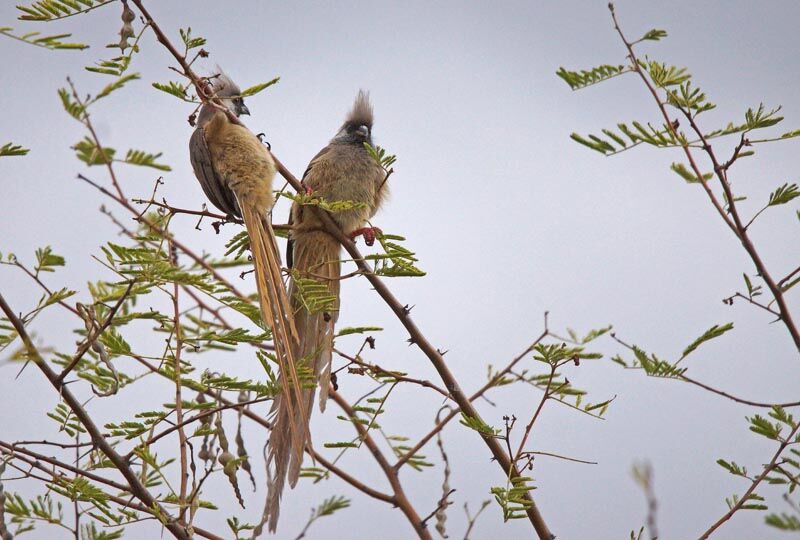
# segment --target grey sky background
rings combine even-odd
[[[486,364],[501,365],[523,349],[542,330],[542,313],[549,309],[552,329],[574,328],[580,333],[612,323],[620,338],[671,359],[711,325],[733,321],[737,330],[700,349],[687,365],[695,378],[734,394],[759,401],[796,401],[800,384],[796,354],[784,327],[743,303],[729,308],[720,301],[743,287],[741,272],[755,272],[745,254],[697,187],[687,185],[667,168],[679,152],[641,148],[607,159],[568,140],[570,132],[597,132],[620,121],[659,121],[649,95],[632,75],[574,94],[554,73],[560,65],[572,69],[624,62],[623,48],[611,26],[605,0],[554,2],[147,2],[155,19],[178,41],[177,28],[187,26],[208,39],[209,72],[217,62],[244,87],[280,76],[280,84],[249,100],[249,127],[266,133],[275,153],[297,175],[335,133],[359,88],[370,90],[376,111],[375,141],[398,155],[390,201],[374,221],[383,231],[402,234],[419,257],[428,277],[388,282],[402,302],[414,305],[415,321],[446,356],[463,387],[469,391],[485,382]],[[548,404],[532,438],[532,448],[599,462],[583,465],[541,457],[534,470],[537,503],[558,538],[623,538],[644,523],[647,506],[629,471],[636,461],[653,463],[661,538],[695,538],[727,510],[723,499],[747,487],[713,463],[722,456],[757,470],[775,448],[749,432],[744,417],[759,412],[676,382],[650,379],[605,361],[567,370],[566,375],[596,402],[617,395],[604,421],[596,421],[563,407]],[[101,168],[84,169],[69,147],[83,137],[82,127],[64,113],[55,91],[71,76],[82,92],[96,92],[109,80],[82,68],[115,52],[102,47],[117,38],[119,13],[116,5],[58,23],[25,25],[16,20],[15,1],[0,4],[0,25],[52,33],[70,32],[93,47],[84,53],[47,51],[0,38],[3,117],[0,139],[32,148],[28,157],[0,159],[3,210],[0,214],[0,250],[30,262],[35,248],[49,243],[69,264],[47,283],[84,289],[86,281],[108,276],[91,257],[117,230],[97,209],[108,201],[74,177],[81,171],[97,181],[108,182]],[[775,134],[800,127],[797,48],[793,45],[800,4],[790,0],[769,2],[619,1],[616,7],[625,32],[633,39],[653,27],[668,30],[668,40],[640,48],[654,58],[687,67],[718,108],[703,119],[708,130],[742,119],[747,106],[783,104],[786,121]],[[143,77],[99,105],[92,114],[104,145],[164,152],[162,160],[174,167],[160,193],[176,206],[199,208],[205,200],[188,163],[189,106],[151,88],[150,82],[175,79],[167,52],[147,34],[133,68]],[[334,493],[354,497],[353,506],[313,525],[309,538],[411,538],[413,533],[401,513],[361,496],[336,480],[312,488],[306,483],[285,494],[278,538],[295,538],[312,508]],[[435,380],[435,374],[378,296],[360,279],[345,283],[340,326],[375,324],[385,328],[368,360]],[[17,365],[0,364],[0,430],[4,441],[54,436],[53,423],[44,417],[58,399],[33,368],[14,381]],[[464,536],[463,502],[474,510],[503,479],[475,434],[454,423],[445,433],[456,489],[447,525],[452,539]],[[746,215],[758,209],[777,185],[797,180],[797,141],[765,145],[731,172],[735,187],[750,198],[742,204]],[[766,213],[751,231],[772,273],[779,278],[798,265],[797,220],[787,207]],[[428,431],[441,400],[405,388],[394,397],[383,424],[414,440]],[[517,387],[490,394],[497,407],[479,404],[487,422],[500,425],[504,414],[530,415],[540,394]],[[404,471],[402,478],[419,513],[427,516],[440,497],[441,471]],[[530,538],[528,522],[504,524],[494,504],[479,520],[472,538]],[[146,401],[156,382],[129,390],[110,407],[94,402],[90,407],[105,421],[122,420]],[[39,292],[13,268],[0,267],[0,290],[18,310],[29,308]],[[235,230],[228,226],[220,236],[184,217],[175,222],[191,245],[217,255]],[[250,522],[259,520],[262,492],[253,495],[242,476],[249,503],[244,512],[233,504],[199,519],[202,526],[226,535],[224,519],[233,513]],[[714,537],[724,539],[779,537],[762,525],[763,514],[741,512]],[[249,351],[211,355],[199,365],[255,378],[261,374]],[[33,325],[41,342],[69,345],[71,323],[55,310]],[[351,427],[336,420],[332,404],[324,416],[315,411],[312,427],[317,443],[350,437]],[[148,170],[125,168],[122,182],[130,195],[148,197],[156,174]],[[367,453],[344,460],[363,479],[386,485]],[[340,381],[347,397],[358,397],[367,387],[355,376]],[[250,431],[249,453],[259,456],[263,435]],[[595,347],[610,356],[622,351],[608,339]],[[137,528],[130,537],[153,537],[152,528]],[[152,340],[142,327],[128,341]],[[785,510],[776,496],[771,510]],[[210,489],[230,489],[219,480]]]

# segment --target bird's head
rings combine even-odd
[[[233,81],[233,80],[218,67],[216,74],[209,77],[209,82],[212,88],[212,92],[222,101],[225,106],[237,116],[245,115],[249,115],[250,111],[244,103],[244,99],[241,95],[241,89]]]
[[[334,140],[341,142],[363,145],[364,142],[372,144],[371,132],[373,124],[373,109],[367,92],[360,90],[349,113]]]

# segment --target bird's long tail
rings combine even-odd
[[[299,340],[292,313],[291,305],[282,279],[280,258],[273,230],[269,221],[252,208],[242,205],[242,215],[250,240],[260,306],[262,317],[266,325],[272,330],[276,356],[280,370],[279,380],[282,390],[278,397],[294,415],[306,416],[306,409],[301,381],[298,375],[295,353]],[[282,435],[287,438],[286,451],[292,455],[294,459],[302,460],[302,455],[306,444],[309,440],[306,421],[286,426]]]
[[[280,499],[287,477],[292,488],[297,484],[302,463],[302,456],[292,453],[284,435],[289,427],[302,423],[307,431],[317,385],[320,389],[320,407],[323,411],[330,383],[334,328],[338,315],[340,266],[339,255],[340,247],[337,241],[324,232],[315,231],[295,234],[293,271],[289,293],[299,340],[295,345],[294,356],[317,384],[304,387],[299,405],[290,409],[288,400],[282,394],[274,401],[272,410],[274,422],[269,444],[268,468],[272,473],[266,510],[270,532],[276,530]]]

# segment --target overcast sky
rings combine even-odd
[[[486,364],[501,365],[523,349],[541,331],[543,311],[550,310],[552,328],[583,331],[613,323],[619,337],[667,358],[676,358],[687,344],[715,323],[734,322],[737,330],[702,348],[687,365],[695,378],[748,399],[773,402],[799,399],[798,356],[784,327],[747,305],[726,306],[720,301],[743,287],[741,273],[755,274],[751,262],[697,187],[687,185],[668,168],[679,152],[641,148],[607,159],[569,140],[570,132],[593,133],[622,121],[660,121],[645,88],[631,75],[574,94],[554,73],[561,65],[574,69],[624,62],[624,50],[612,28],[605,1],[517,2],[228,2],[147,1],[157,22],[175,39],[181,26],[207,38],[211,58],[244,87],[281,76],[280,84],[249,100],[248,126],[266,134],[276,154],[297,175],[335,133],[359,88],[370,90],[375,107],[375,141],[397,155],[391,199],[374,221],[385,231],[404,235],[429,275],[422,279],[396,279],[388,283],[433,343],[446,350],[450,367],[468,392],[485,382]],[[747,431],[745,416],[760,412],[672,381],[649,379],[605,361],[570,369],[566,375],[595,401],[617,396],[604,421],[595,421],[563,407],[548,404],[531,440],[534,449],[600,462],[590,466],[540,457],[534,470],[537,503],[558,538],[623,538],[644,523],[647,508],[629,470],[643,459],[653,463],[661,538],[695,538],[727,510],[723,499],[747,487],[714,464],[720,456],[758,470],[775,448]],[[23,31],[68,32],[93,46],[86,52],[48,52],[0,36],[3,117],[0,144],[11,141],[32,149],[26,158],[0,158],[3,209],[0,213],[0,251],[31,262],[34,248],[50,243],[69,263],[47,282],[85,290],[85,281],[105,275],[90,256],[117,231],[97,209],[107,200],[75,178],[78,171],[107,182],[100,168],[85,170],[69,148],[83,136],[82,127],[64,113],[56,92],[70,75],[81,92],[95,92],[109,81],[82,68],[114,53],[103,46],[116,40],[119,12],[117,5],[50,25],[21,24],[11,1],[0,4],[0,25]],[[705,116],[707,130],[742,120],[746,107],[784,105],[785,131],[800,127],[796,36],[800,5],[795,0],[757,2],[617,1],[620,22],[631,39],[654,27],[669,31],[669,39],[640,48],[651,57],[687,67],[718,108]],[[172,166],[161,193],[175,206],[199,208],[205,200],[188,164],[189,106],[151,88],[150,82],[175,79],[167,52],[148,33],[133,67],[143,77],[95,108],[94,118],[104,145],[164,152],[162,160]],[[312,508],[332,493],[354,497],[353,506],[315,524],[308,538],[404,539],[414,534],[400,513],[335,481],[286,493],[278,538],[295,538]],[[436,378],[422,353],[404,342],[407,334],[364,280],[350,280],[344,287],[340,326],[373,324],[385,327],[369,360],[425,378]],[[13,382],[18,367],[0,364],[0,431],[4,440],[52,437],[54,425],[43,416],[58,400],[34,368]],[[452,539],[464,536],[463,502],[475,509],[504,478],[475,434],[454,423],[446,432],[456,491],[448,523]],[[759,208],[777,185],[797,181],[798,141],[762,147],[730,173],[737,190],[751,197],[741,205],[747,216]],[[797,219],[787,207],[764,214],[751,231],[773,275],[779,278],[798,265]],[[413,440],[428,431],[440,401],[409,390],[396,396],[383,423]],[[479,404],[487,422],[500,426],[503,414],[530,415],[540,394],[517,387],[491,394],[497,406]],[[440,496],[441,472],[402,473],[413,503],[422,516],[431,512]],[[504,524],[494,504],[478,522],[472,538],[530,538],[529,523]],[[38,293],[18,271],[1,267],[0,290],[17,310],[29,308]],[[762,525],[763,514],[742,512],[720,530],[717,539],[778,537]],[[219,255],[230,230],[222,238],[182,217],[179,228],[192,246]],[[33,327],[41,342],[70,345],[74,340],[62,315],[55,311]],[[233,504],[202,518],[200,525],[226,535],[224,519],[233,513],[252,522],[260,516],[260,491],[243,512]],[[339,440],[351,432],[332,406],[312,423],[316,441]],[[218,369],[258,378],[260,368],[244,353],[210,355]],[[123,183],[130,195],[148,197],[155,176],[150,170],[124,169]],[[383,489],[385,481],[365,453],[344,463]],[[136,390],[99,413],[104,420],[123,420],[124,411],[137,411]],[[363,393],[363,381],[353,377],[342,380],[344,394],[352,399]],[[609,356],[622,351],[607,339],[596,346]],[[259,454],[261,433],[251,432],[250,453]],[[52,531],[30,533],[29,538],[51,538]],[[772,510],[786,510],[776,496]],[[800,306],[794,290],[789,304]]]

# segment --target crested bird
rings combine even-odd
[[[324,410],[330,384],[334,329],[338,316],[341,269],[339,241],[326,232],[318,213],[322,209],[295,202],[292,207],[290,221],[292,227],[287,248],[287,263],[291,270],[289,295],[299,339],[294,356],[313,377],[317,384],[310,387],[304,386],[302,399],[306,417],[300,407],[288,408],[289,400],[280,394],[273,403],[274,425],[270,438],[268,460],[271,464],[270,493],[266,509],[271,532],[276,529],[279,511],[279,502],[287,477],[292,488],[297,484],[303,456],[291,453],[290,441],[286,439],[289,427],[308,423],[313,406],[315,387],[319,386],[319,409]],[[367,93],[362,90],[358,94],[350,111],[335,137],[312,159],[303,176],[302,183],[307,192],[328,202],[352,201],[352,208],[329,214],[350,239],[362,234],[369,245],[373,243],[377,229],[363,226],[377,211],[388,193],[385,170],[369,155],[365,145],[372,145],[373,110]],[[309,283],[323,286],[328,300],[319,306],[303,297]]]
[[[190,139],[190,159],[196,176],[211,203],[226,214],[242,218],[249,238],[260,308],[264,324],[271,329],[280,371],[281,402],[294,415],[306,416],[301,384],[297,374],[294,354],[299,343],[290,304],[282,278],[280,256],[269,215],[274,202],[272,182],[276,169],[272,156],[256,135],[238,121],[240,115],[250,115],[238,86],[223,72],[208,78],[207,93],[211,95],[200,108],[196,128]],[[307,441],[307,421],[283,427],[288,431],[283,435],[290,439],[286,450],[296,459],[300,461]]]

